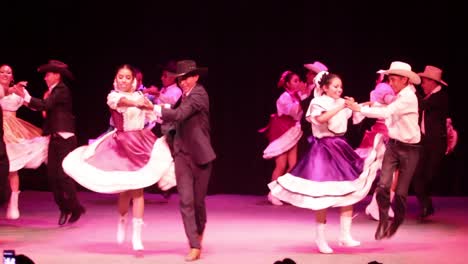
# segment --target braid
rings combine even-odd
[[[282,73],[282,74],[279,81],[278,80],[277,87],[279,88],[283,88],[286,83],[291,79],[294,74],[292,71],[288,70],[287,70]]]
[[[316,75],[314,79],[314,83],[316,87],[320,87],[327,83],[327,79],[328,81],[329,72],[325,71],[321,71]]]

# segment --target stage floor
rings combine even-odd
[[[335,253],[327,255],[318,253],[314,241],[314,211],[294,207],[289,205],[279,206],[268,205],[264,196],[234,195],[211,195],[207,197],[208,221],[203,246],[202,257],[197,263],[223,263],[270,264],[288,257],[299,263],[349,263],[364,264],[375,260],[384,264],[445,263],[468,263],[468,212],[466,208],[468,197],[435,197],[436,214],[429,222],[419,223],[416,219],[417,204],[414,197],[409,197],[407,219],[394,237],[388,240],[379,241],[373,240],[377,222],[369,219],[364,213],[364,209],[371,197],[369,196],[355,206],[355,216],[352,228],[353,237],[362,242],[361,246],[354,248],[338,247],[339,225],[339,209],[329,209],[327,229],[327,238]],[[135,255],[131,247],[131,226],[129,225],[126,242],[120,246],[115,242],[117,221],[116,203],[117,195],[100,194],[89,192],[80,192],[79,196],[87,211],[76,224],[59,227],[57,223],[59,213],[50,192],[24,191],[20,195],[21,218],[17,220],[6,220],[2,208],[0,223],[0,248],[5,249],[15,249],[17,254],[24,254],[39,264],[112,263],[184,263],[183,257],[188,251],[188,244],[185,236],[179,211],[177,194],[172,195],[168,201],[158,194],[145,194],[146,205],[145,209],[143,241],[145,248],[143,255]]]

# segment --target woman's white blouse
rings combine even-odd
[[[276,103],[278,115],[280,116],[284,115],[288,115],[292,117],[294,120],[299,121],[301,120],[303,113],[302,107],[301,107],[299,99],[296,98],[292,96],[286,91],[281,94]]]
[[[149,122],[154,121],[156,117],[152,110],[143,110],[137,107],[117,106],[121,98],[124,97],[130,100],[137,101],[145,96],[140,92],[129,92],[131,93],[123,92],[119,92],[114,90],[109,93],[107,99],[107,103],[110,108],[117,111],[123,115],[123,127],[124,131],[140,130],[144,128],[146,123]]]
[[[8,111],[15,112],[22,106],[24,101],[23,98],[13,93],[12,93],[0,99],[0,103],[2,107],[3,111]]]
[[[352,112],[349,108],[345,108],[341,110],[326,122],[324,123],[319,123],[315,118],[325,112],[335,108],[343,104],[344,100],[343,98],[335,99],[330,97],[326,95],[321,95],[323,96],[316,97],[311,101],[310,105],[306,114],[306,120],[311,122],[312,131],[315,138],[319,138],[331,136],[335,136],[344,134],[347,130],[348,119],[352,116]]]

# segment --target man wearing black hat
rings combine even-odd
[[[162,67],[161,79],[162,87],[159,89],[153,86],[147,89],[146,89],[145,93],[149,93],[155,97],[154,102],[156,104],[168,104],[172,108],[176,107],[179,100],[182,95],[182,91],[177,85],[176,78],[176,61],[170,61]],[[173,128],[173,124],[170,122],[165,122],[161,124],[157,123],[153,130],[153,132],[159,137],[163,135],[167,135],[170,142],[172,141],[172,135],[168,134]]]
[[[41,111],[45,111],[45,118],[43,126],[43,135],[50,135],[50,140],[48,152],[47,171],[49,184],[54,196],[54,199],[60,210],[59,225],[63,225],[67,222],[72,223],[76,222],[85,211],[84,207],[80,203],[77,198],[75,182],[64,171],[62,167],[62,162],[67,154],[77,147],[77,139],[75,135],[75,118],[72,112],[72,96],[70,90],[63,81],[63,78],[73,79],[73,75],[69,70],[67,65],[60,61],[54,60],[50,60],[48,64],[41,65],[38,69],[38,72],[45,73],[44,79],[48,87],[48,95],[46,99],[32,98],[25,89],[20,93],[29,107],[35,110]]]
[[[188,238],[191,250],[185,258],[186,261],[193,261],[200,258],[202,241],[207,219],[205,201],[213,161],[216,155],[211,145],[209,114],[209,97],[203,86],[197,83],[201,73],[205,72],[207,68],[198,68],[194,60],[183,60],[177,62],[176,76],[178,84],[183,93],[180,104],[176,109],[159,105],[155,105],[154,109],[156,114],[162,118],[163,122],[175,122],[174,132],[173,153],[175,164],[175,170],[177,185],[180,201],[180,206],[185,232]]]
[[[145,94],[149,94],[155,97],[153,102],[157,104],[169,104],[172,106],[177,102],[182,94],[182,92],[178,86],[177,87],[175,72],[176,74],[176,62],[171,60],[161,67],[162,70],[161,75],[161,81],[162,85],[160,89],[154,86],[149,87],[143,91]]]
[[[144,91],[143,92],[150,95],[154,97],[153,103],[158,104],[168,104],[171,108],[175,108],[177,103],[182,95],[181,89],[177,85],[176,78],[176,61],[171,60],[165,64],[162,68],[161,77],[160,77],[162,85],[160,89],[154,86],[152,86]],[[166,140],[172,151],[173,147],[174,129],[174,124],[171,122],[165,122],[161,123],[159,119],[155,124],[151,131],[157,136],[160,137],[164,135],[166,136]],[[167,200],[169,200],[171,193],[171,189],[167,190],[159,190],[162,196]]]

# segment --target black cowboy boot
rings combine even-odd
[[[376,198],[379,209],[379,223],[375,234],[375,238],[376,240],[380,240],[386,237],[389,227],[389,217],[388,213],[390,206],[390,194],[389,190],[386,189],[379,186],[379,187],[375,188],[377,193]]]
[[[394,201],[394,213],[395,215],[392,223],[390,226],[386,235],[389,238],[393,236],[403,222],[405,217],[406,207],[406,196],[395,194]]]

